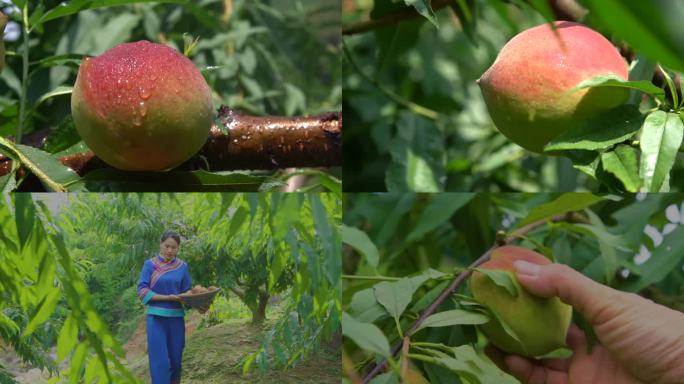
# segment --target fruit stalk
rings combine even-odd
[[[342,118],[340,112],[333,112],[320,115],[303,117],[253,116],[238,113],[224,106],[219,109],[219,119],[226,129],[222,130],[212,125],[209,138],[199,153],[208,160],[210,171],[240,170],[249,169],[274,169],[294,167],[325,167],[342,165]],[[58,157],[62,163],[82,175],[92,170],[106,166],[90,152]],[[24,144],[38,147],[42,146],[49,132],[45,130],[25,136]],[[0,177],[10,172],[12,164],[10,159],[0,153]]]
[[[410,337],[415,330],[419,328],[423,321],[433,314],[437,308],[455,292],[458,288],[470,275],[473,268],[476,268],[489,260],[493,250],[503,245],[509,244],[514,240],[522,237],[531,231],[549,222],[558,222],[562,221],[571,222],[579,222],[586,223],[587,219],[575,212],[567,212],[569,213],[556,215],[549,219],[544,219],[533,222],[518,229],[512,232],[504,239],[498,238],[490,248],[477,259],[469,265],[467,269],[457,275],[452,282],[424,311],[405,333],[406,337]],[[387,361],[385,360],[373,366],[364,379],[364,384],[368,383],[374,377],[381,373],[387,365]],[[394,345],[391,352],[394,357],[401,350],[402,342],[400,341]]]

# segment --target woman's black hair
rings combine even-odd
[[[177,232],[173,231],[167,231],[162,234],[160,242],[164,242],[166,239],[170,238],[174,239],[180,246],[180,236]]]

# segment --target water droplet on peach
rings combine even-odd
[[[145,117],[147,113],[147,107],[144,101],[141,101],[139,105],[140,115],[143,117]]]
[[[145,100],[149,98],[150,96],[150,91],[144,88],[140,88],[139,93],[140,97]]]

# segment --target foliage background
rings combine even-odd
[[[344,178],[346,191],[525,191],[659,191],[658,185],[651,186],[643,159],[654,154],[668,159],[654,167],[661,176],[669,174],[671,190],[681,191],[684,163],[678,153],[684,124],[676,124],[675,113],[667,145],[639,148],[644,154],[640,165],[636,151],[629,151],[630,162],[604,164],[596,159],[614,153],[615,142],[599,145],[600,149],[554,157],[533,154],[512,143],[495,129],[475,81],[491,65],[502,46],[517,33],[555,17],[548,5],[568,2],[509,0],[472,0],[452,2],[433,0],[380,1],[348,0],[343,3],[343,32],[360,21],[373,21],[392,14],[416,10],[418,17],[402,19],[362,32],[348,32],[344,37],[344,117],[348,127],[343,143],[358,155],[345,157]],[[649,2],[577,0],[591,11],[580,21],[602,33],[624,52],[631,52],[637,64],[630,74],[630,80],[651,82],[656,62],[660,62],[674,79],[684,68],[681,58],[684,51],[682,33],[673,21],[684,14],[682,3],[675,0]],[[611,137],[634,136],[634,128],[610,127],[604,122],[595,128]],[[659,86],[669,93],[661,109],[679,111],[681,96],[672,103],[669,87],[661,75]],[[641,104],[642,112],[654,106],[653,99]],[[638,91],[633,91],[632,102],[639,103]],[[681,94],[678,83],[671,90]]]
[[[204,327],[238,319],[254,319],[253,303],[261,298],[253,289],[266,292],[266,300],[281,293],[278,304],[264,313],[272,316],[263,332],[261,344],[238,359],[245,372],[256,370],[263,372],[296,365],[333,340],[339,332],[340,294],[340,243],[341,201],[333,194],[263,194],[101,194],[37,195],[17,194],[4,198],[8,204],[1,205],[0,268],[2,292],[0,296],[0,336],[27,363],[38,368],[47,368],[72,382],[97,377],[100,382],[136,382],[126,367],[121,347],[138,323],[144,311],[135,293],[142,262],[158,253],[159,235],[169,229],[178,231],[183,237],[179,257],[188,263],[194,284],[223,288],[223,296],[205,318]],[[53,219],[49,207],[55,209],[54,200],[66,199]],[[46,353],[56,345],[57,362]],[[0,377],[12,382],[0,366]]]
[[[589,219],[589,224],[552,223],[541,226],[516,243],[544,254],[557,262],[566,264],[597,281],[623,291],[636,292],[673,309],[684,310],[684,240],[680,237],[684,231],[684,194],[639,194],[619,198],[578,193],[560,194],[476,194],[454,193],[428,194],[346,194],[343,241],[348,245],[343,250],[343,311],[367,328],[363,331],[348,332],[344,322],[345,340],[344,349],[353,367],[363,377],[367,364],[383,354],[363,343],[372,334],[367,325],[377,326],[379,338],[385,337],[391,347],[399,338],[391,312],[383,304],[379,284],[395,284],[384,287],[387,294],[401,291],[399,277],[420,281],[396,297],[405,297],[406,310],[400,310],[399,323],[404,331],[440,293],[456,274],[479,257],[494,244],[498,229],[508,233],[525,222],[547,218],[564,212],[577,210]],[[428,341],[466,349],[470,345],[480,353],[486,341],[483,336],[478,336],[471,325],[427,328],[411,337],[411,342]],[[459,367],[471,362],[480,368],[457,370],[456,374],[469,383],[491,383],[508,382],[495,367],[476,355],[468,355],[461,351]],[[432,383],[454,383],[454,373],[434,365],[411,360]],[[436,312],[461,308],[462,296],[453,296],[438,308]],[[457,292],[470,295],[465,283]],[[390,372],[383,379],[392,382]]]
[[[0,75],[0,137],[18,136],[23,99],[26,109],[21,136],[48,128],[51,134],[42,149],[49,153],[63,155],[85,151],[84,146],[73,127],[70,115],[70,87],[74,84],[80,62],[84,56],[96,56],[121,43],[144,40],[166,44],[182,51],[195,39],[200,38],[189,57],[201,70],[212,90],[215,109],[222,104],[257,115],[302,115],[341,110],[341,67],[339,48],[339,5],[335,0],[259,1],[231,0],[210,0],[124,1],[116,0],[94,1],[75,0],[66,5],[56,0],[14,0],[15,7],[7,6],[4,11],[23,29],[22,10],[26,7],[30,27],[27,75],[23,77],[24,33],[15,41],[6,41],[7,63]],[[84,189],[83,184],[63,175],[71,184],[70,190]],[[58,179],[63,171],[56,166],[48,168],[48,173]],[[0,185],[9,190],[15,186],[4,178]],[[122,178],[119,189],[124,188],[126,176],[117,174],[109,178]],[[224,177],[222,184],[238,183],[238,179]],[[252,181],[258,186],[266,179],[255,177]],[[267,175],[279,175],[270,171]]]

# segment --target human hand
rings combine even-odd
[[[180,296],[176,295],[168,295],[169,301],[173,301],[182,303],[182,298]]]
[[[598,341],[590,355],[587,351],[587,341],[583,331],[572,325],[567,337],[568,346],[575,352],[570,359],[550,359],[537,361],[514,355],[506,355],[492,347],[487,348],[487,354],[501,367],[526,384],[557,384],[580,383],[623,384],[639,383],[668,384],[684,384],[684,314],[654,303],[635,294],[622,292],[600,284],[565,265],[553,264],[541,266],[523,261],[516,261],[514,265],[519,282],[528,292],[541,297],[558,297],[564,302],[573,306],[594,328]]]

